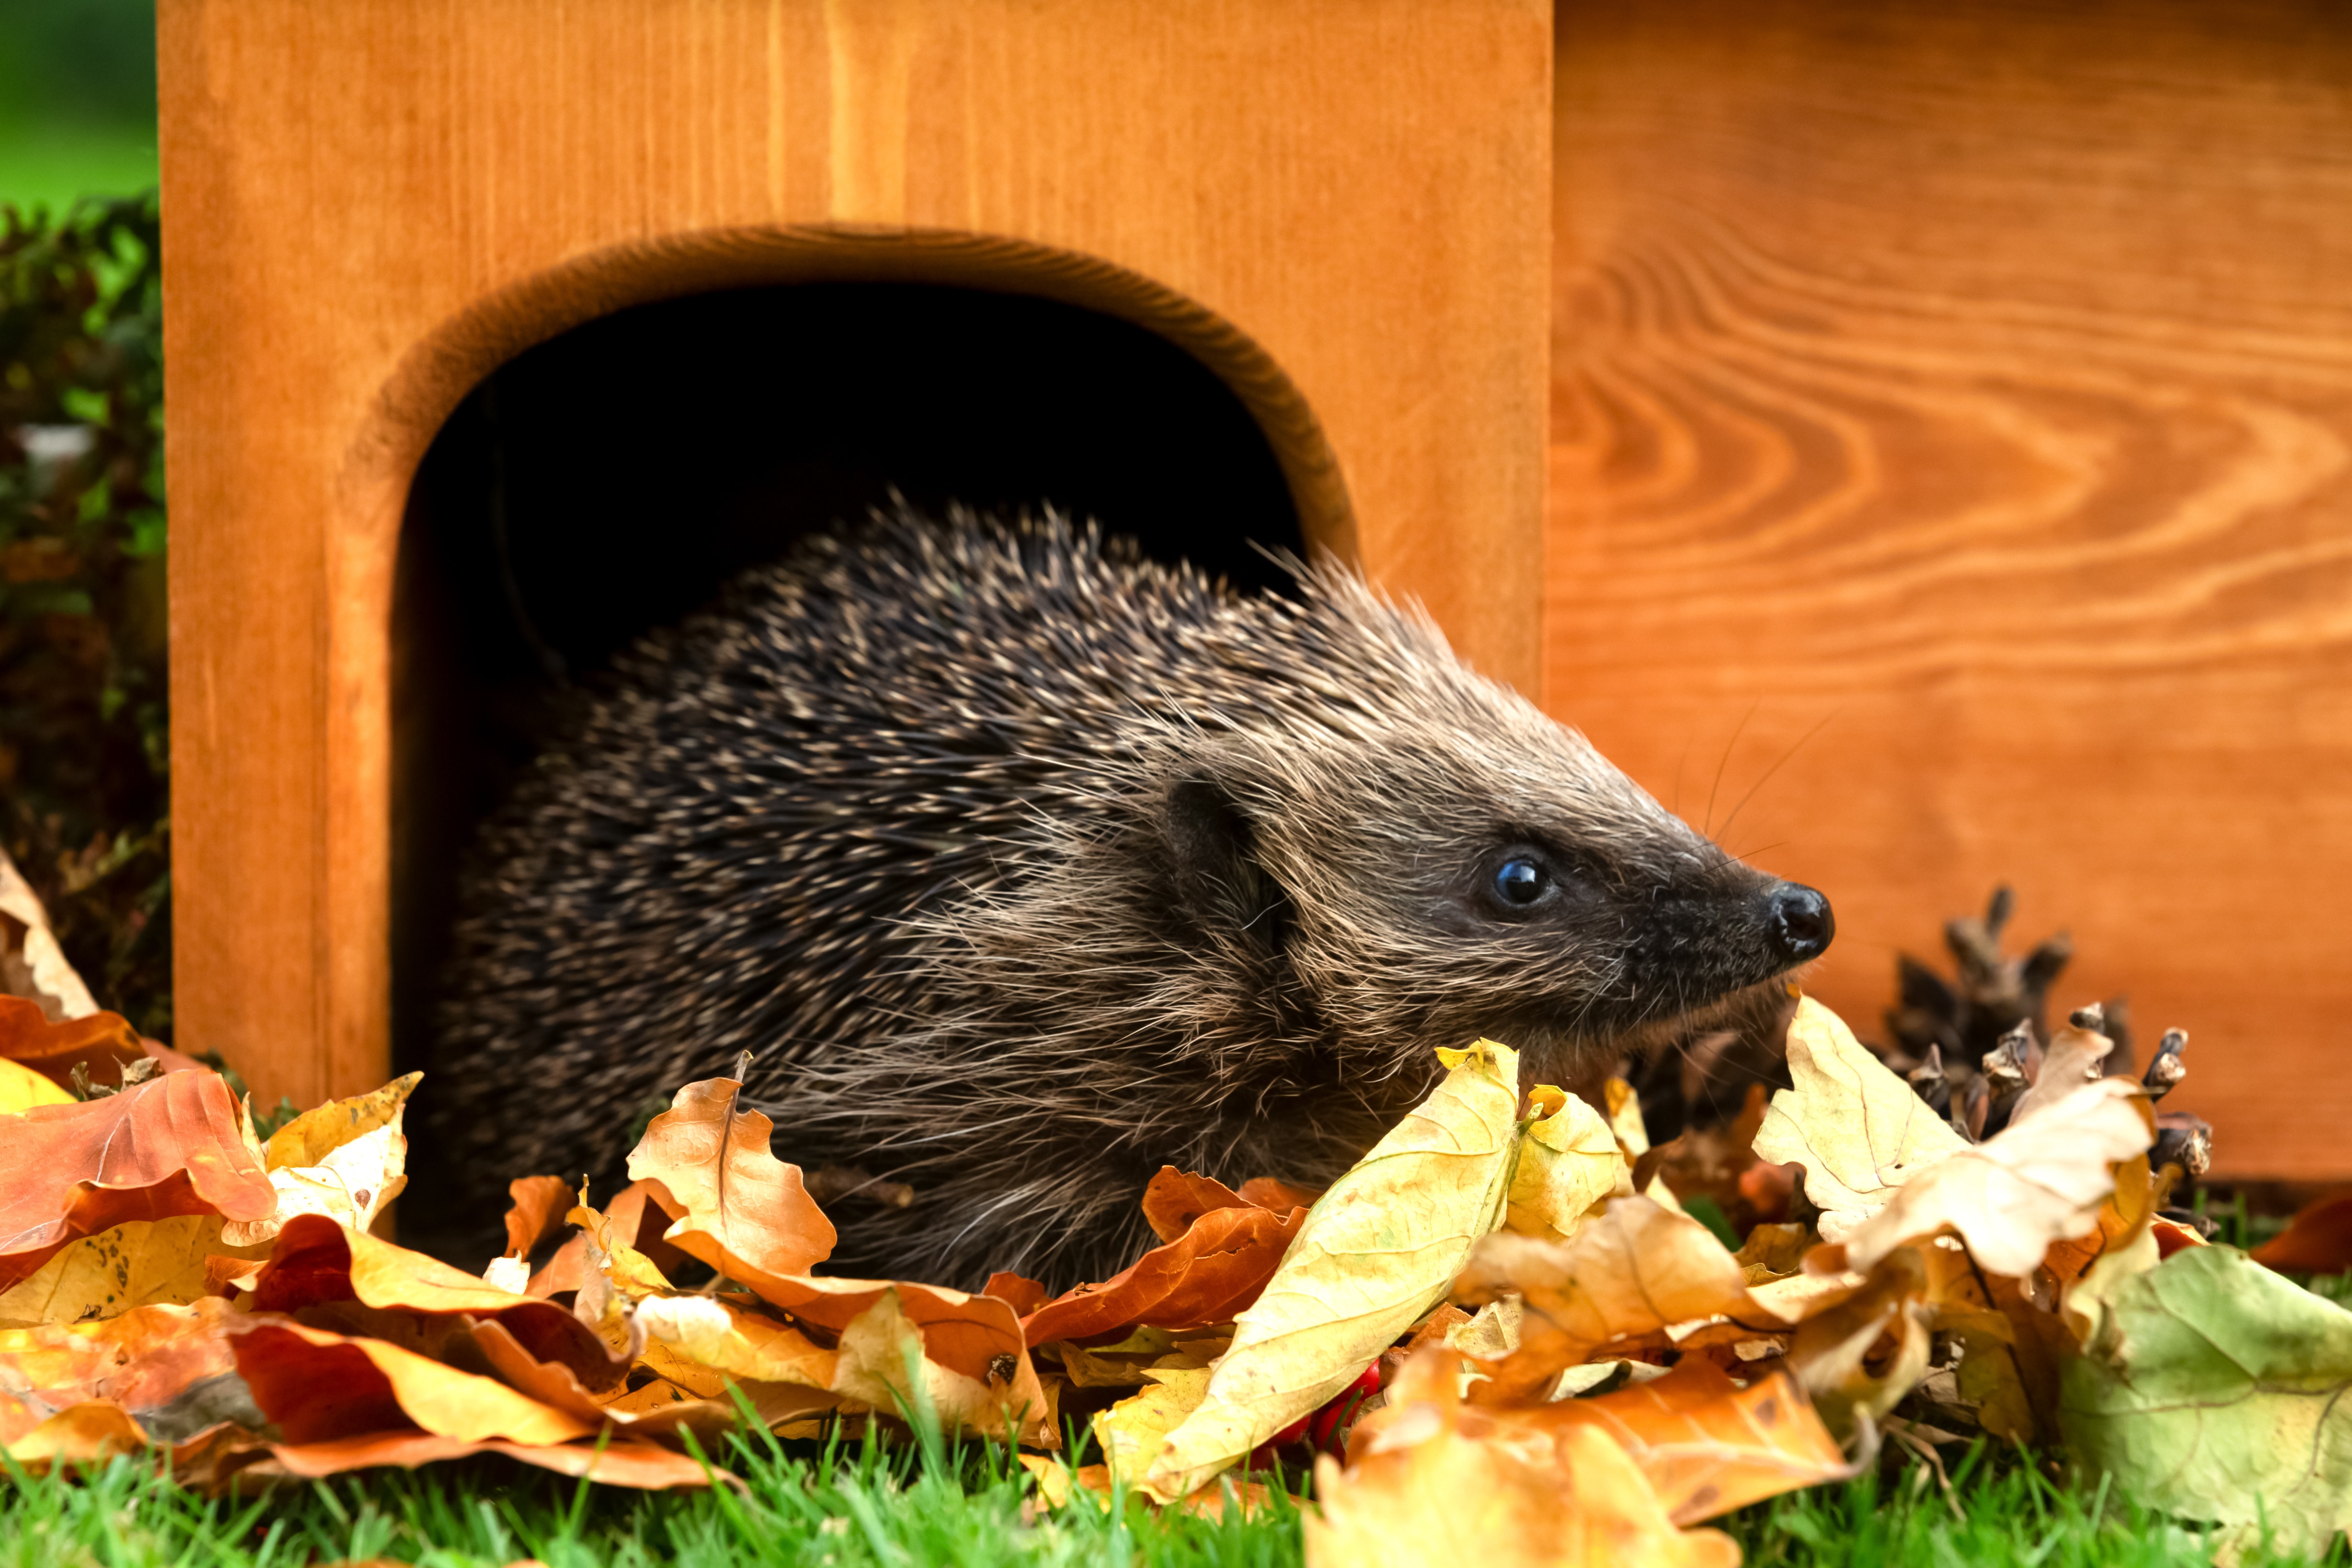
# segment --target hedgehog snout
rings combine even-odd
[[[1780,956],[1790,964],[1807,962],[1824,953],[1834,936],[1835,925],[1831,904],[1824,895],[1810,886],[1783,882],[1769,891],[1765,899],[1767,937]]]

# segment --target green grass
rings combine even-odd
[[[748,1490],[645,1495],[572,1482],[502,1460],[478,1460],[288,1487],[258,1500],[208,1501],[168,1485],[151,1465],[119,1458],[79,1482],[23,1477],[0,1481],[0,1568],[92,1564],[126,1568],[160,1564],[278,1568],[320,1561],[387,1557],[445,1568],[470,1568],[535,1556],[555,1568],[611,1564],[769,1565],[848,1568],[867,1564],[1165,1564],[1171,1568],[1274,1568],[1299,1561],[1298,1518],[1287,1507],[1252,1520],[1154,1515],[1139,1502],[1118,1513],[1086,1505],[1029,1518],[1023,1508],[1033,1489],[1025,1472],[986,1449],[925,1465],[910,1451],[854,1446],[837,1453],[751,1438],[719,1457]]]
[[[285,1488],[260,1500],[207,1501],[170,1486],[148,1465],[119,1459],[82,1480],[0,1479],[0,1568],[292,1567],[314,1562],[384,1557],[442,1568],[472,1568],[535,1556],[554,1568],[602,1568],[605,1564],[751,1565],[1116,1564],[1122,1568],[1270,1568],[1300,1562],[1298,1517],[1283,1505],[1255,1519],[1211,1521],[1131,1506],[1117,1514],[1088,1505],[1032,1517],[1027,1476],[986,1449],[933,1458],[867,1445],[835,1451],[750,1438],[722,1456],[749,1490],[652,1496],[583,1486],[502,1461],[475,1461]],[[1772,1500],[1717,1521],[1740,1542],[1748,1563],[1781,1568],[2185,1568],[2210,1562],[2210,1546],[2192,1530],[2054,1480],[2032,1464],[1979,1448],[1955,1467],[1951,1498],[1924,1465]],[[2241,1560],[2249,1568],[2301,1561],[2254,1552]],[[2326,1562],[2350,1563],[2340,1542]]]
[[[136,192],[156,184],[158,162],[155,133],[152,126],[53,122],[0,125],[0,205],[14,204],[26,211],[46,205],[52,213],[63,213],[82,194],[91,192]]]

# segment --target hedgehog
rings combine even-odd
[[[485,825],[461,873],[461,915],[436,1024],[442,1171],[487,1205],[522,1173],[614,1176],[639,1109],[751,1053],[743,1098],[774,1121],[774,1153],[811,1172],[855,1172],[829,1270],[972,1287],[999,1269],[1055,1283],[1106,1277],[1150,1243],[1137,1199],[1160,1167],[1324,1186],[1427,1094],[1438,1070],[1433,1049],[1491,1037],[1518,1050],[1526,1082],[1570,1082],[1601,1059],[1761,996],[1830,944],[1833,916],[1820,892],[1752,870],[1669,812],[1572,731],[1455,657],[1431,620],[1335,562],[1288,563],[1295,590],[1249,595],[1058,516],[922,517],[902,508],[816,537],[730,584],[710,608],[635,645]]]

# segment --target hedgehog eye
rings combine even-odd
[[[1501,864],[1495,875],[1495,891],[1505,904],[1524,907],[1540,899],[1550,884],[1550,877],[1538,862],[1528,856],[1516,856]]]

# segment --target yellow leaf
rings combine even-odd
[[[365,1231],[406,1185],[404,1162],[407,1145],[402,1128],[404,1103],[423,1075],[412,1072],[370,1093],[329,1103],[303,1113],[273,1134],[263,1149],[263,1161],[277,1197],[273,1214],[253,1221],[230,1221],[222,1231],[223,1245],[232,1249],[261,1246],[273,1239],[289,1220],[304,1214],[324,1215],[355,1230]]]
[[[841,1332],[833,1390],[884,1414],[914,1418],[927,1406],[948,1429],[963,1429],[1001,1436],[1021,1433],[1026,1441],[1052,1440],[1053,1420],[1025,1362],[1003,1356],[1003,1374],[982,1381],[927,1355],[924,1336],[904,1313],[898,1288],[887,1287]]]
[[[1824,1240],[1842,1241],[1853,1227],[1888,1203],[1895,1190],[1926,1166],[1969,1145],[1964,1138],[1931,1112],[1914,1090],[1858,1042],[1842,1019],[1811,998],[1801,998],[1788,1030],[1788,1061],[1795,1087],[1775,1094],[1752,1145],[1762,1160],[1805,1166],[1805,1197],[1823,1211],[1819,1228]]]
[[[1522,1234],[1570,1237],[1611,1197],[1632,1195],[1631,1169],[1615,1133],[1599,1113],[1582,1100],[1548,1085],[1539,1087],[1530,1095],[1539,1108],[1550,1107],[1549,1113],[1525,1130],[1510,1190],[1505,1228]]]
[[[650,1297],[636,1303],[636,1318],[651,1337],[694,1363],[735,1378],[761,1382],[785,1382],[830,1390],[835,1381],[836,1355],[788,1325],[707,1296],[669,1297]]]
[[[1094,1416],[1091,1427],[1111,1473],[1160,1504],[1174,1501],[1179,1494],[1164,1492],[1151,1483],[1145,1473],[1169,1435],[1202,1404],[1213,1375],[1208,1368],[1154,1368],[1145,1372],[1150,1382],[1139,1393]]]
[[[1628,1162],[1636,1161],[1650,1149],[1650,1145],[1638,1093],[1626,1080],[1613,1077],[1606,1081],[1603,1090],[1609,1124]]]
[[[263,1165],[269,1171],[318,1166],[334,1150],[397,1120],[406,1101],[423,1077],[421,1072],[411,1072],[367,1094],[330,1102],[300,1114],[275,1133],[264,1147]]]
[[[222,1218],[216,1215],[187,1215],[154,1221],[131,1221],[85,1239],[54,1255],[38,1271],[0,1295],[0,1327],[75,1322],[110,1318],[139,1306],[191,1303],[206,1293],[205,1257],[222,1252]]]
[[[2116,1187],[2113,1165],[2143,1155],[2154,1140],[2154,1122],[2139,1087],[2126,1079],[2105,1079],[2044,1103],[2032,1119],[2016,1123],[1981,1145],[1961,1148],[1915,1172],[1878,1211],[1853,1226],[1843,1239],[1849,1263],[1865,1270],[1896,1248],[1949,1228],[1957,1231],[1978,1264],[1990,1272],[2021,1279],[2032,1271],[2053,1242],[2086,1236],[2098,1228],[2100,1211]]]
[[[0,1114],[15,1114],[37,1105],[73,1103],[73,1095],[46,1076],[13,1061],[0,1057]]]
[[[1020,1463],[1035,1479],[1038,1500],[1050,1511],[1066,1506],[1072,1491],[1073,1476],[1066,1463],[1060,1458],[1021,1453],[1016,1456]]]
[[[55,1466],[96,1464],[121,1454],[134,1453],[147,1447],[147,1437],[129,1414],[110,1402],[91,1401],[71,1406],[47,1417],[27,1433],[0,1447],[0,1453],[37,1476]]]
[[[1161,1495],[1185,1497],[1293,1420],[1318,1407],[1346,1385],[1445,1293],[1474,1244],[1500,1223],[1510,1186],[1518,1139],[1517,1053],[1483,1040],[1465,1051],[1438,1053],[1451,1070],[1425,1100],[1318,1200],[1258,1301],[1237,1316],[1234,1344],[1216,1364],[1202,1406],[1171,1434],[1147,1477]]]
[[[1413,1377],[1410,1363],[1396,1402],[1344,1471],[1328,1456],[1317,1464],[1318,1511],[1304,1514],[1306,1568],[1421,1568],[1429,1563],[1468,1563],[1487,1568],[1737,1568],[1738,1545],[1717,1531],[1677,1529],[1636,1461],[1595,1426],[1578,1422],[1549,1431],[1499,1431],[1487,1421],[1483,1437],[1468,1436],[1465,1425],[1479,1414],[1457,1404],[1451,1375]]]

